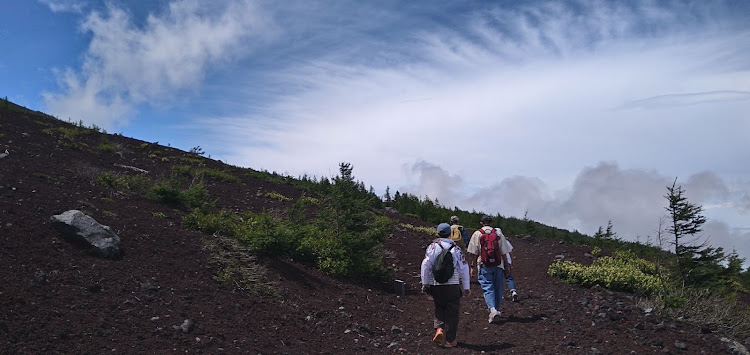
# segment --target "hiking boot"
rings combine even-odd
[[[492,312],[490,312],[488,320],[489,323],[496,323],[500,321],[501,313],[502,312],[496,311]]]
[[[517,302],[518,300],[518,295],[516,291],[514,289],[511,293],[511,299],[513,302]]]
[[[451,348],[457,346],[457,340],[455,340],[451,342],[447,342],[447,340],[444,345],[445,348]]]
[[[437,327],[436,332],[432,340],[435,343],[439,345],[443,345],[445,341],[445,336],[444,332],[442,328],[438,328]]]

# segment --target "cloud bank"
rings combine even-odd
[[[262,40],[268,24],[251,1],[224,2],[217,5],[194,1],[176,1],[170,3],[162,15],[149,15],[143,26],[137,27],[127,10],[108,4],[104,12],[92,11],[81,25],[82,31],[92,37],[80,71],[69,68],[59,71],[59,83],[63,92],[43,94],[49,112],[63,119],[80,120],[106,128],[110,128],[124,125],[136,111],[137,105],[145,103],[156,106],[178,99],[180,94],[197,88],[209,71],[252,49],[254,41]],[[74,6],[74,2],[63,3],[47,1],[53,10],[60,10],[66,6]]]

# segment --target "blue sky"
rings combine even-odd
[[[620,237],[644,242],[653,237],[664,212],[666,188],[676,177],[692,201],[703,205],[708,219],[703,236],[711,243],[750,257],[750,53],[750,3],[743,1],[451,1],[159,1],[5,0],[0,19],[0,95],[35,110],[105,128],[109,132],[189,150],[199,145],[212,157],[231,164],[295,175],[335,176],[339,161],[352,162],[355,176],[381,193],[387,188],[438,199],[442,204],[518,217],[527,216],[541,222],[590,234],[611,221]]]

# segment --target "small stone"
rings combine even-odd
[[[392,326],[391,330],[393,334],[399,334],[403,332],[403,329],[398,327],[394,325],[395,326]]]
[[[675,341],[674,345],[676,349],[685,350],[687,349],[687,344],[684,342],[679,341]]]
[[[183,323],[179,326],[179,329],[184,333],[188,333],[193,330],[194,323],[192,320],[186,319],[185,319]]]

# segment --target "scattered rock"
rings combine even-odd
[[[674,345],[676,349],[685,350],[687,349],[687,345],[685,342],[679,341],[675,341]]]
[[[659,347],[663,347],[664,346],[664,342],[663,339],[659,338],[655,339],[654,338],[651,342],[651,346]]]
[[[154,291],[158,291],[160,287],[147,282],[145,283],[140,283],[140,290],[144,292]]]
[[[392,325],[391,332],[394,334],[399,334],[403,332],[403,329],[398,327],[394,325],[393,327]]]
[[[70,210],[58,215],[52,216],[50,220],[53,227],[75,243],[90,247],[97,251],[97,255],[104,258],[115,259],[121,256],[120,242],[120,237],[116,234],[107,226],[99,224],[96,220],[78,210]]]
[[[723,336],[720,340],[725,343],[728,347],[728,349],[731,354],[744,355],[750,355],[750,353],[745,346],[744,346],[740,343],[734,340],[724,337]]]
[[[189,319],[185,319],[183,323],[180,325],[175,325],[174,324],[173,329],[182,331],[182,332],[187,334],[188,333],[192,331],[194,325],[193,321]]]

